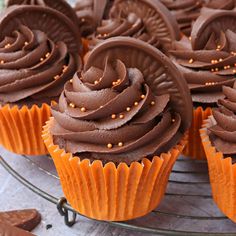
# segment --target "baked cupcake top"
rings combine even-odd
[[[147,44],[135,39],[119,37],[110,39],[96,47],[92,52],[83,71],[76,73],[72,80],[66,83],[65,88],[59,100],[59,104],[52,107],[52,114],[55,119],[51,132],[54,138],[54,142],[67,151],[78,155],[82,158],[99,159],[104,161],[123,162],[129,163],[133,161],[138,161],[145,157],[156,155],[161,153],[167,151],[177,143],[190,123],[191,111],[186,113],[186,120],[183,120],[184,112],[187,106],[191,110],[190,96],[184,86],[184,79],[182,84],[176,84],[172,81],[167,82],[169,77],[174,76],[170,73],[176,72],[176,76],[181,80],[181,76],[178,71],[162,53]],[[180,98],[176,100],[180,93],[177,87],[180,86],[185,95],[186,103]],[[173,102],[184,104],[180,109],[185,109],[182,111],[178,111],[173,108]],[[166,72],[161,60],[163,60],[170,71]],[[129,49],[129,56],[123,59],[126,49]],[[152,69],[146,77],[147,71],[142,70],[144,67]],[[144,64],[142,69],[139,63],[141,60]],[[173,87],[173,94],[167,89]],[[153,76],[156,78],[156,82],[150,78]],[[160,60],[153,61],[155,57]],[[97,62],[93,58],[99,58]],[[119,51],[115,50],[119,47]],[[134,55],[130,53],[132,51]]]
[[[55,43],[47,37],[47,36],[44,32],[37,30],[30,30],[27,26],[21,25],[18,30],[14,31],[0,42],[0,103],[3,105],[7,103],[11,103],[21,105],[25,104],[27,105],[46,102],[50,104],[50,101],[57,98],[60,94],[63,88],[64,83],[72,77],[77,68],[75,60],[68,51],[66,44],[62,42]]]
[[[172,40],[179,39],[180,35],[177,23],[166,7],[158,1],[153,0],[149,1],[145,0],[136,0],[132,1],[124,0],[115,1],[110,10],[109,17],[108,19],[102,20],[101,24],[97,28],[95,34],[92,38],[90,43],[91,47],[93,47],[102,41],[109,38],[119,36],[127,36],[139,39],[148,43],[155,47],[165,51],[170,48]]]
[[[226,155],[235,155],[236,153],[236,83],[235,83],[233,88],[225,86],[223,88],[223,92],[226,97],[225,99],[220,99],[218,102],[218,108],[213,110],[213,117],[210,118],[211,124],[208,128],[210,138],[213,144],[216,148],[219,151]]]
[[[194,25],[190,38],[183,36],[181,40],[174,43],[175,50],[171,51],[174,59],[173,59],[179,69],[183,74],[191,91],[193,102],[205,104],[212,104],[217,102],[217,100],[224,97],[222,90],[222,86],[225,85],[233,86],[235,80],[236,68],[236,30],[235,26],[232,22],[236,21],[236,13],[228,11],[208,10],[204,10],[204,14],[200,16]]]

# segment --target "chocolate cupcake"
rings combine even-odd
[[[204,10],[204,12],[198,19],[193,26],[190,39],[183,35],[181,40],[174,43],[175,50],[171,51],[175,62],[179,69],[183,74],[187,82],[192,95],[192,99],[194,103],[199,103],[202,105],[214,105],[219,99],[224,97],[222,90],[222,86],[225,85],[233,86],[235,80],[236,66],[236,59],[235,55],[236,45],[236,29],[233,21],[236,21],[236,12],[215,10]]]
[[[223,87],[223,91],[226,97],[225,99],[221,99],[218,103],[218,108],[213,109],[213,116],[211,116],[206,120],[204,122],[203,128],[201,131],[201,136],[207,159],[209,168],[210,181],[212,186],[213,198],[217,205],[225,215],[235,222],[236,222],[236,213],[234,207],[236,203],[236,198],[235,194],[236,190],[235,186],[236,178],[235,172],[236,142],[236,82],[233,88],[227,87]]]
[[[146,43],[139,40],[126,37],[115,37],[105,41],[97,46],[91,53],[82,71],[77,72],[71,81],[66,83],[64,90],[57,105],[52,106],[52,112],[53,116],[45,127],[43,138],[48,149],[53,158],[60,177],[64,192],[71,205],[81,213],[93,218],[104,220],[125,220],[135,218],[146,214],[156,207],[163,195],[171,169],[178,155],[183,148],[182,139],[186,130],[189,127],[192,115],[192,107],[190,95],[185,82],[178,70],[164,54]],[[78,184],[85,179],[84,186],[88,190],[89,199],[83,198],[77,190],[75,178]],[[148,165],[151,183],[145,183],[144,173]],[[91,177],[92,185],[87,188],[86,179]],[[87,175],[91,171],[97,173],[92,177]],[[95,198],[93,191],[102,193]],[[160,159],[163,165],[153,164]],[[92,202],[92,206],[89,211],[87,202]],[[69,176],[72,181],[68,181],[64,176]],[[79,172],[86,177],[82,180]],[[105,179],[104,184],[98,182]],[[98,172],[100,177],[96,179]],[[136,188],[134,192],[130,189]],[[81,208],[85,203],[86,207]],[[128,187],[124,189],[123,185]]]
[[[95,34],[89,42],[90,48],[92,48],[106,39],[113,37],[120,36],[126,36],[131,37],[142,40],[159,49],[165,52],[169,49],[173,40],[179,40],[180,34],[177,23],[166,7],[158,1],[152,0],[153,1],[142,0],[134,1],[120,0],[114,2],[110,10],[108,19],[103,19],[100,24],[96,29]]]
[[[235,54],[236,46],[236,30],[234,20],[236,23],[236,12],[229,11],[204,9],[201,15],[194,24],[193,27],[190,38],[183,36],[181,40],[174,43],[175,50],[171,51],[172,56],[175,63],[184,76],[188,84],[195,107],[194,113],[194,117],[189,134],[189,143],[185,149],[184,154],[193,158],[200,159],[205,159],[205,155],[199,134],[199,130],[202,124],[203,120],[212,114],[211,107],[215,106],[218,100],[224,98],[224,95],[222,91],[222,86],[227,85],[232,87],[235,81],[236,65],[236,58]]]
[[[220,99],[218,102],[218,108],[213,109],[213,116],[210,117],[207,124],[208,132],[212,146],[214,146],[218,152],[222,152],[225,156],[229,155],[236,156],[236,125],[235,127],[236,119],[236,82],[233,88],[227,87],[223,87],[223,92],[226,97],[225,99]]]
[[[67,33],[63,33],[57,38],[52,36],[45,28],[40,26],[40,23],[34,25],[33,29],[29,27],[33,24],[28,20],[36,20],[33,16],[32,8],[37,10],[35,16],[40,13],[45,15],[46,22],[51,17],[55,16],[67,18],[53,10],[40,7],[26,6],[13,9],[5,15],[0,22],[1,33],[0,50],[0,72],[1,76],[0,85],[0,124],[1,128],[0,143],[7,149],[15,153],[31,155],[39,155],[47,153],[40,135],[42,127],[50,115],[50,105],[52,101],[57,101],[66,81],[71,79],[76,70],[80,67],[78,56],[75,55],[75,49],[78,53],[78,46],[74,46],[79,42],[74,42],[72,38],[61,42],[58,38],[69,37]],[[58,23],[54,28],[64,28],[63,24]],[[70,41],[74,43],[69,50],[67,46]],[[26,10],[22,17],[22,9]],[[10,21],[8,27],[4,26]],[[63,22],[63,18],[59,20]],[[23,21],[26,25],[22,24]]]

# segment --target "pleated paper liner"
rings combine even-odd
[[[212,109],[210,108],[203,109],[202,107],[197,107],[193,112],[193,117],[192,124],[188,132],[188,141],[184,150],[183,151],[183,155],[192,159],[201,160],[205,160],[206,158],[205,153],[203,148],[199,131],[201,128],[204,120],[208,118],[212,113]]]
[[[205,120],[203,125],[203,129],[200,130],[202,142],[205,151],[208,164],[209,174],[212,191],[214,201],[222,212],[229,218],[236,223],[236,164],[232,164],[232,158],[230,157],[225,158],[223,153],[217,151],[215,147],[212,146],[211,142],[207,133],[207,128],[209,125],[210,120]]]
[[[51,118],[44,127],[43,138],[47,148],[54,161],[62,186],[65,196],[73,208],[81,214],[94,219],[112,221],[121,221],[128,220],[143,216],[150,212],[157,207],[164,195],[171,170],[177,158],[183,149],[186,142],[186,137],[168,153],[164,153],[159,157],[153,157],[152,161],[144,158],[141,163],[133,162],[129,167],[126,163],[121,163],[117,166],[111,162],[104,165],[99,160],[91,162],[87,159],[81,161],[79,157],[75,156],[60,149],[58,145],[54,145],[52,136],[50,133],[50,128],[55,118]]]
[[[16,106],[11,107],[8,105],[3,106],[0,110],[0,145],[1,145],[8,150],[17,154],[23,155],[44,155],[48,153],[41,136],[43,126],[50,116],[50,108],[48,104],[44,104],[40,107],[36,106],[38,105],[33,105],[30,109],[26,106],[19,108]]]

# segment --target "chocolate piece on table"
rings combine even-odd
[[[47,7],[49,7],[58,11],[64,14],[76,24],[77,24],[77,17],[74,10],[73,9],[65,0],[8,0],[7,5],[7,7],[14,5],[37,5]]]
[[[127,0],[116,0],[113,5],[110,11],[110,17],[113,18],[120,17],[120,15],[127,18],[130,13],[134,13],[137,17],[141,18],[145,26],[145,30],[150,34],[150,37],[154,37],[158,38],[161,44],[165,48],[170,48],[173,40],[178,40],[180,37],[180,33],[178,25],[174,17],[164,5],[160,1],[156,0],[135,0],[131,1]]]
[[[10,224],[0,222],[0,235],[3,236],[34,236],[33,234],[29,232],[13,226],[9,225]]]
[[[34,229],[40,222],[41,220],[41,216],[37,210],[35,209],[27,209],[23,210],[18,210],[12,211],[0,212],[0,224],[8,224],[25,230],[30,231]]]
[[[46,33],[48,37],[56,43],[62,41],[68,45],[69,52],[76,54],[82,50],[82,45],[80,36],[78,30],[77,26],[63,14],[58,11],[51,8],[43,7],[39,6],[25,5],[19,6],[12,6],[8,8],[3,11],[0,17],[0,39],[2,41],[5,36],[11,34],[15,29],[16,31],[21,24],[27,26],[32,30],[40,30],[45,33]]]

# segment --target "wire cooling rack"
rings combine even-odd
[[[103,222],[111,225],[137,231],[146,232],[159,235],[175,235],[184,236],[213,235],[236,236],[236,224],[233,223],[222,214],[215,205],[211,196],[211,190],[208,177],[207,164],[202,161],[193,161],[185,157],[180,157],[177,161],[174,167],[171,175],[169,181],[166,195],[158,208],[146,216],[135,220],[124,222]],[[19,165],[13,169],[7,160],[7,157],[4,158],[0,157],[0,164],[13,176],[23,184],[37,194],[56,205],[59,212],[65,218],[65,222],[69,227],[74,225],[77,213],[73,210],[63,197],[61,198],[62,193],[57,174],[51,158],[47,156],[39,157],[20,156]],[[24,176],[26,168],[31,170],[31,175]],[[52,185],[50,189],[42,184],[46,181]],[[36,178],[31,178],[33,174]]]

